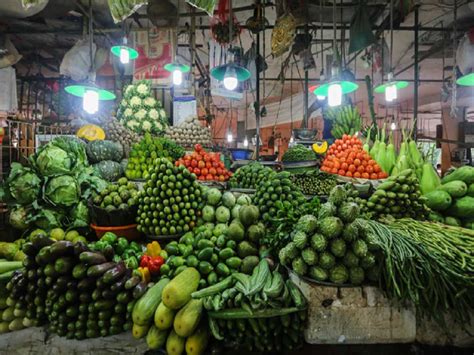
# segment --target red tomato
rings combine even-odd
[[[191,167],[189,167],[187,168],[190,173],[193,173],[194,171],[195,170]]]
[[[338,171],[338,175],[340,175],[344,176],[345,175],[345,171],[341,169],[339,170]]]
[[[365,172],[365,167],[363,165],[359,165],[357,168],[357,171],[361,173]]]
[[[345,175],[347,177],[352,177],[353,175],[351,171],[347,171]]]
[[[224,172],[223,171],[219,166],[216,170],[217,174],[220,175]]]
[[[203,158],[202,159],[202,155],[198,154],[195,154],[195,158],[197,161],[201,161]]]
[[[206,179],[207,180],[214,180],[214,179],[213,175],[209,174],[207,174]]]
[[[353,173],[357,170],[356,169],[355,165],[351,164],[348,166],[348,170]]]
[[[198,168],[194,168],[194,171],[193,169],[194,174],[198,175],[198,177],[201,173],[200,169]]]
[[[206,163],[206,168],[210,169],[212,167],[212,163],[208,161]]]
[[[202,148],[201,144],[195,144],[194,149],[199,152],[200,150],[201,152]]]
[[[225,176],[223,175],[219,175],[219,181],[225,181]]]
[[[207,168],[202,168],[201,171],[202,176],[203,175],[207,175],[209,171],[208,170]]]
[[[378,179],[378,174],[376,173],[371,173],[370,175],[370,179]]]
[[[354,158],[354,165],[357,166],[361,165],[361,161],[360,160],[356,158],[355,160]]]
[[[215,168],[210,168],[209,171],[210,174],[215,175],[217,174],[217,172]]]
[[[202,169],[203,168],[206,166],[205,162],[201,160],[201,161],[198,162],[198,167]]]
[[[205,180],[205,176],[201,175],[198,177],[198,180],[204,181]]]
[[[341,169],[345,171],[347,171],[348,168],[348,164],[345,162],[344,161],[341,165]]]
[[[365,179],[369,179],[369,177],[370,177],[368,173],[364,172],[361,174],[361,177]]]
[[[373,171],[376,173],[380,173],[381,171],[381,169],[379,165],[378,164],[374,164],[373,167]]]
[[[194,158],[191,162],[191,167],[195,168],[196,166],[197,168],[198,164],[197,160],[194,160]]]
[[[362,177],[360,176],[362,175],[358,172],[355,172],[353,175],[353,177],[358,178]]]
[[[212,167],[214,168],[218,168],[219,166],[218,162],[214,161],[212,163]]]

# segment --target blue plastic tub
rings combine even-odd
[[[232,156],[233,160],[249,160],[251,156],[253,151],[249,149],[245,149],[233,148],[234,149],[230,149]]]

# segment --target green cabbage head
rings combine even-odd
[[[19,207],[14,208],[10,213],[9,221],[11,226],[15,228],[16,229],[22,230],[26,230],[29,226],[27,222],[27,211],[23,206],[19,206]]]
[[[47,183],[45,189],[45,199],[52,203],[53,205],[69,207],[79,202],[80,189],[75,178],[71,176],[67,175],[62,175],[51,178]]]
[[[29,168],[25,167],[18,163],[12,163],[11,167],[11,171],[7,181],[8,190],[11,196],[17,204],[26,205],[30,204],[37,199],[40,192],[41,185],[41,181],[39,177]]]

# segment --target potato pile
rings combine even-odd
[[[108,139],[116,142],[120,142],[123,146],[125,158],[128,158],[132,145],[140,141],[141,137],[137,134],[128,129],[120,122],[113,116],[106,121],[105,126],[106,135]]]
[[[208,127],[204,127],[200,124],[198,119],[190,117],[178,126],[168,127],[164,136],[185,147],[191,147],[196,144],[200,144],[207,147],[212,146],[212,141],[210,129]]]

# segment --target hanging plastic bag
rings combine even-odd
[[[465,34],[461,40],[458,46],[456,54],[456,59],[459,69],[463,74],[467,74],[474,70],[474,44],[472,44],[467,34]]]
[[[60,68],[60,74],[71,77],[75,81],[79,81],[84,80],[87,78],[91,68],[90,56],[89,41],[88,39],[81,39],[65,54],[61,63]],[[92,49],[92,55],[95,59],[96,50],[97,46],[93,42]]]
[[[48,0],[28,0],[0,0],[0,13],[2,17],[19,18],[24,18],[29,17],[35,15],[41,11],[47,6]]]
[[[372,64],[374,72],[378,72],[382,71],[383,66],[383,73],[388,73],[390,70],[389,56],[390,56],[389,48],[385,40],[382,38],[375,43],[372,47]]]
[[[296,20],[292,14],[288,13],[277,19],[275,26],[272,31],[271,43],[273,56],[277,57],[283,54],[289,49],[293,42],[294,38],[296,34],[296,28],[297,24]]]
[[[143,0],[108,0],[109,8],[113,19],[116,24],[124,20],[130,16],[135,12],[142,6],[148,3],[146,0],[142,1]]]
[[[361,50],[373,44],[376,40],[376,39],[372,31],[370,19],[369,19],[367,10],[365,6],[366,4],[365,0],[360,0],[358,7],[351,20],[350,29],[350,37],[349,52],[350,54]]]
[[[0,69],[3,68],[11,66],[17,63],[22,57],[18,52],[8,37],[3,37],[2,46],[1,44],[0,52],[4,54],[0,56]]]

